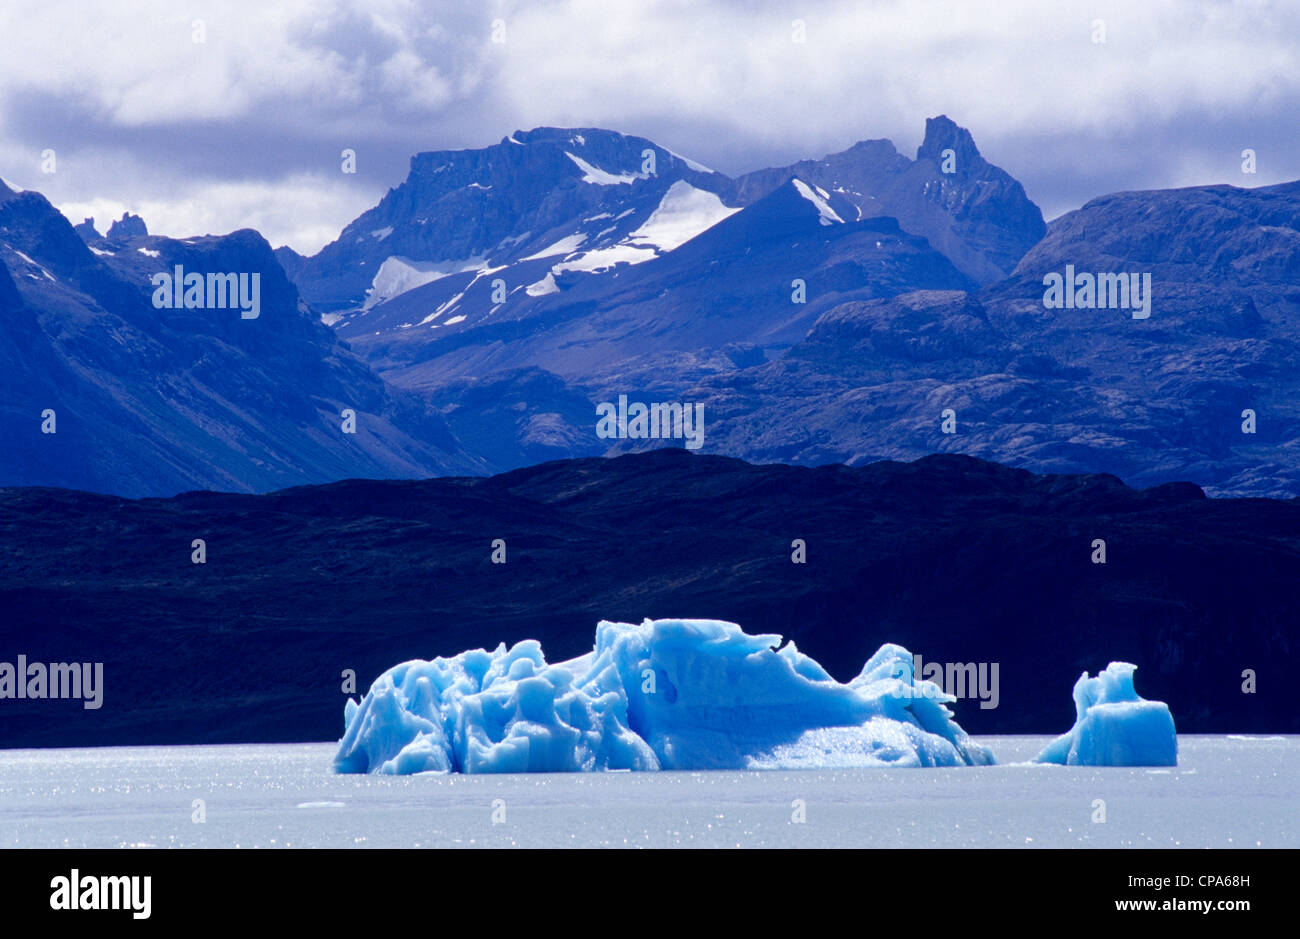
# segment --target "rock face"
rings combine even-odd
[[[357,475],[386,477],[481,469],[482,463],[462,453],[443,421],[423,403],[392,392],[305,308],[262,237],[251,230],[182,241],[123,233],[140,229],[128,219],[92,250],[38,192],[7,193],[0,196],[0,310],[0,362],[0,415],[8,440],[0,478],[5,485],[62,485],[126,495],[162,495],[199,487],[249,491]],[[153,275],[173,272],[178,264],[185,272],[257,275],[261,316],[245,320],[239,308],[155,308]],[[342,410],[356,411],[357,433],[344,435]],[[53,426],[42,415],[53,411]]]
[[[74,231],[88,244],[94,244],[104,240],[104,236],[100,235],[95,226],[94,219],[90,217],[86,217],[81,224],[74,226]]]
[[[1254,189],[1243,189],[1224,185],[1112,194],[1092,201],[1055,221],[1046,237],[1020,260],[1016,274],[1036,274],[1068,257],[1081,270],[1143,269],[1151,271],[1156,284],[1185,283],[1210,286],[1224,282],[1237,287],[1273,288],[1293,294],[1300,275],[1300,236],[1296,229],[1300,206],[1299,181]]]
[[[900,155],[889,140],[864,141],[819,161],[807,160],[788,167],[763,170],[740,177],[732,190],[741,201],[765,191],[784,176],[797,176],[845,198],[854,205],[859,218],[886,216],[897,218],[903,230],[926,238],[932,246],[950,259],[958,269],[981,285],[997,281],[1011,273],[1024,254],[1045,235],[1046,227],[1040,210],[1026,195],[1020,183],[982,157],[969,131],[943,116],[927,119],[925,136],[914,161]]]
[[[124,240],[149,236],[144,220],[139,216],[124,212],[122,218],[112,223],[106,236],[108,240]]]
[[[1068,472],[1106,471],[1143,486],[1189,478],[1215,494],[1292,496],[1300,492],[1300,396],[1293,364],[1300,349],[1300,293],[1294,285],[1300,265],[1300,183],[1252,190],[1215,187],[1109,196],[1061,218],[1008,279],[968,294],[925,292],[829,309],[783,358],[738,374],[709,376],[683,395],[704,402],[713,419],[709,449],[746,458],[807,463],[915,458],[933,452],[961,452],[1037,470]],[[1043,303],[1045,275],[1076,271],[1151,274],[1151,317],[1137,321],[1128,309],[1048,309]],[[955,412],[955,434],[943,433],[943,410]]]
[[[619,458],[554,462],[489,478],[343,482],[258,496],[208,493],[136,501],[64,490],[0,490],[0,645],[38,661],[103,661],[104,706],[85,712],[79,702],[5,701],[4,736],[9,746],[176,742],[335,740],[342,733],[340,673],[355,669],[358,693],[395,662],[536,638],[554,661],[587,653],[597,621],[690,616],[746,623],[749,632],[782,634],[843,682],[884,642],[898,642],[929,663],[998,666],[997,707],[984,708],[969,686],[952,710],[969,733],[1053,733],[1072,719],[1061,689],[1114,659],[1139,665],[1144,695],[1167,702],[1181,732],[1300,732],[1288,695],[1297,666],[1293,633],[1300,568],[1300,506],[1293,501],[1211,500],[1187,483],[1135,491],[1111,476],[1042,476],[956,455],[855,467],[754,466],[730,459],[665,450]],[[1241,672],[1256,670],[1258,693],[1241,695]],[[190,563],[194,538],[206,539],[207,564]],[[505,541],[506,564],[490,561],[496,537]],[[803,541],[806,563],[792,563],[795,538]],[[1093,563],[1098,538],[1105,541],[1106,564]]]

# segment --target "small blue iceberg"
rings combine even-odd
[[[1113,766],[1177,766],[1177,739],[1173,718],[1166,703],[1141,699],[1134,687],[1135,664],[1113,662],[1093,679],[1084,671],[1072,690],[1078,719],[1070,731],[1053,741],[1035,758],[1035,762],[1071,765]]]

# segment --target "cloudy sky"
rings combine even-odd
[[[645,136],[724,172],[734,173],[840,150],[861,139],[888,137],[911,156],[928,117],[943,112],[971,130],[984,155],[1019,178],[1050,219],[1106,191],[1224,182],[1252,186],[1300,178],[1300,3],[1283,0],[748,0],[481,0],[5,0],[0,7],[0,178],[44,193],[75,221],[92,214],[102,229],[125,209],[142,214],[153,232],[178,236],[256,227],[272,241],[312,254],[405,176],[410,155],[421,150],[482,146],[534,125],[601,126]],[[358,173],[341,173],[340,151],[356,150]],[[1258,174],[1241,173],[1241,152],[1257,152]],[[54,150],[54,173],[43,173],[42,153]]]

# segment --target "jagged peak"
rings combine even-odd
[[[918,148],[916,157],[918,161],[926,159],[941,163],[943,151],[951,148],[956,153],[958,173],[964,173],[975,167],[982,166],[985,162],[969,131],[954,122],[946,114],[926,119],[926,128],[923,142]]]
[[[79,236],[88,243],[103,240],[103,236],[98,231],[95,226],[95,222],[93,217],[85,217],[82,223],[72,226]]]
[[[126,239],[136,237],[148,237],[148,231],[144,221],[140,216],[125,211],[120,219],[112,223],[106,237],[110,239]]]

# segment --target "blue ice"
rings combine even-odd
[[[1135,690],[1133,674],[1137,666],[1122,662],[1113,662],[1094,678],[1084,672],[1073,687],[1077,718],[1073,729],[1052,742],[1035,758],[1036,762],[1076,765],[1120,766],[1172,766],[1177,764],[1177,739],[1173,718],[1166,703],[1142,699]]]
[[[667,619],[634,624],[599,622],[592,653],[549,665],[536,641],[397,665],[380,676],[359,704],[349,700],[345,710],[345,729],[333,766],[340,773],[523,772],[982,765],[994,762],[991,752],[968,738],[946,705],[956,700],[933,683],[913,676],[911,653],[897,645],[884,645],[850,683],[838,683],[816,662],[776,635],[748,635],[737,625],[720,621]]]

